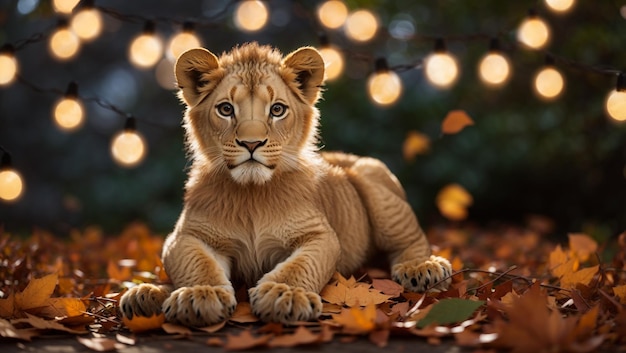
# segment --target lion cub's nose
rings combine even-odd
[[[253,153],[257,148],[266,144],[267,140],[268,139],[261,141],[244,141],[236,140],[236,143],[241,146],[247,148],[250,153]]]

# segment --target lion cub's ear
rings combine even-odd
[[[313,105],[319,98],[324,75],[324,69],[325,65],[321,56],[317,50],[311,47],[303,47],[289,54],[283,61],[283,66],[291,69],[296,76],[295,81],[298,92],[305,101]],[[289,77],[285,77],[286,80],[293,82],[294,78]]]
[[[203,48],[195,48],[184,52],[177,60],[175,66],[175,73],[178,86],[181,90],[183,99],[190,106],[195,106],[200,100],[202,94],[208,94],[212,88],[218,83],[220,77],[214,77],[210,80],[210,74],[220,67],[217,57],[209,51]]]

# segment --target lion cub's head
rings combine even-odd
[[[295,51],[283,58],[279,52],[271,47],[250,43],[235,48],[219,57],[202,48],[190,50],[181,55],[176,63],[175,71],[181,97],[187,105],[185,124],[188,142],[196,162],[218,172],[229,173],[236,182],[262,184],[268,182],[274,174],[299,168],[300,162],[316,148],[318,113],[315,104],[319,97],[324,74],[324,61],[315,49],[307,47]]]

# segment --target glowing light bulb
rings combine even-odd
[[[149,68],[154,66],[159,60],[163,53],[163,44],[160,38],[155,34],[155,24],[149,20],[145,25],[143,33],[136,37],[131,43],[129,50],[129,58],[132,64],[140,68]]]
[[[343,1],[334,0],[330,0],[323,3],[318,7],[317,11],[317,15],[322,25],[330,29],[336,29],[342,26],[346,21],[348,14],[348,9]]]
[[[7,202],[12,202],[17,200],[22,195],[24,187],[23,180],[19,172],[13,169],[11,165],[11,160],[8,153],[4,153],[0,166],[0,199]]]
[[[606,110],[609,116],[613,119],[620,122],[626,121],[626,78],[624,73],[621,73],[618,77],[617,88],[611,91],[608,96],[605,103]]]
[[[193,25],[189,23],[184,24],[183,31],[179,33],[172,37],[168,45],[168,50],[166,54],[170,60],[175,61],[181,54],[190,49],[200,47],[202,46],[200,39],[196,36],[193,30]]]
[[[557,98],[562,92],[564,87],[564,79],[561,73],[557,69],[550,65],[548,65],[539,71],[535,76],[534,81],[534,85],[535,91],[541,99],[550,100]]]
[[[133,118],[128,118],[126,122],[126,126],[124,130],[116,135],[112,140],[111,147],[111,152],[115,161],[122,166],[127,167],[132,167],[137,165],[144,159],[146,152],[146,146],[143,137],[138,133],[134,127],[135,123]]]
[[[499,43],[497,39],[492,39],[490,46],[490,51],[481,59],[478,67],[479,71],[479,76],[485,84],[496,87],[503,85],[510,76],[510,72],[511,72],[509,59],[499,50]]]
[[[325,63],[325,76],[326,81],[332,81],[336,79],[340,76],[343,71],[344,65],[344,59],[342,54],[337,48],[333,46],[328,45],[318,50],[319,51]]]
[[[5,45],[0,51],[0,86],[4,85],[8,85],[12,83],[15,79],[19,68],[18,62],[14,55],[14,51],[13,47],[9,45]]]
[[[436,41],[435,47],[435,51],[428,56],[425,60],[424,67],[426,78],[434,85],[440,88],[447,88],[454,84],[459,75],[459,68],[456,59],[446,50],[444,41],[440,39]]]
[[[524,20],[520,25],[517,32],[517,39],[526,46],[532,49],[541,49],[548,43],[550,36],[550,30],[546,22],[533,13]]]
[[[99,36],[102,30],[102,18],[100,12],[96,9],[92,7],[87,7],[82,9],[73,16],[70,23],[70,27],[75,34],[83,41],[89,41],[93,40]]]
[[[263,1],[251,0],[246,0],[239,2],[235,10],[234,17],[235,26],[241,30],[251,32],[257,31],[265,26],[269,18],[269,12],[267,6]]]
[[[63,21],[62,21],[57,29],[50,38],[49,43],[49,49],[54,57],[60,60],[68,60],[74,57],[78,52],[80,48],[80,41],[77,35],[72,32]]]
[[[575,0],[545,0],[546,5],[552,10],[556,12],[566,12],[572,8],[574,4]]]
[[[375,36],[379,26],[378,20],[373,13],[367,10],[359,10],[350,14],[345,21],[345,31],[347,36],[354,41],[361,42],[365,42],[371,40]]]
[[[402,92],[402,82],[398,75],[393,71],[389,70],[386,60],[383,58],[379,58],[376,62],[376,70],[368,79],[367,86],[369,95],[376,105],[387,106],[396,102],[399,98]]]
[[[55,12],[65,14],[71,14],[74,8],[81,1],[79,0],[53,0],[52,2]]]

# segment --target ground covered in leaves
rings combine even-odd
[[[508,350],[515,352],[591,352],[599,349],[619,351],[626,343],[626,233],[601,242],[586,234],[570,234],[563,244],[551,242],[538,227],[499,227],[489,230],[467,227],[439,226],[427,231],[435,252],[451,259],[455,271],[451,288],[447,292],[422,294],[408,292],[390,279],[386,269],[367,268],[354,277],[345,278],[337,274],[323,290],[324,311],[318,322],[304,322],[289,326],[262,323],[251,313],[244,289],[238,292],[239,305],[232,318],[214,326],[196,329],[165,323],[162,317],[122,319],[117,306],[121,294],[129,287],[143,282],[160,283],[169,281],[158,257],[164,236],[154,234],[144,225],[132,224],[119,235],[107,236],[95,228],[73,233],[68,241],[37,230],[26,240],[4,233],[0,234],[0,342],[15,342],[45,339],[52,332],[75,337],[83,345],[97,351],[111,350],[139,344],[138,338],[147,335],[167,336],[173,339],[200,339],[208,345],[233,350],[268,347],[291,347],[303,345],[322,345],[331,341],[349,344],[360,337],[367,337],[372,344],[383,347],[397,337],[410,337],[436,345],[445,340],[478,352]]]

